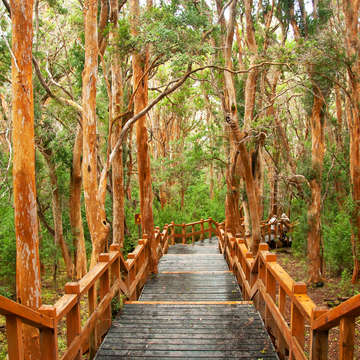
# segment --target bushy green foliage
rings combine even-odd
[[[15,278],[16,256],[16,241],[14,227],[14,217],[13,210],[7,199],[2,198],[0,201],[0,213],[1,213],[0,230],[0,295],[2,292],[2,295],[14,294],[15,286]]]

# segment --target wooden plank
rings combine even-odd
[[[232,273],[231,271],[227,270],[218,270],[214,271],[208,270],[204,270],[200,271],[163,271],[158,273],[163,274],[211,274],[228,273]]]
[[[250,305],[254,303],[251,301],[203,301],[199,302],[189,301],[125,301],[125,304],[142,305],[146,304],[147,305]]]

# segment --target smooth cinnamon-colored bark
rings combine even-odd
[[[150,165],[150,161],[146,120],[146,114],[136,122],[136,135],[139,185],[142,233],[149,236],[152,252],[152,270],[156,271],[157,266],[156,253],[155,255],[156,245],[154,235],[154,225],[152,205],[153,199]],[[148,66],[149,60],[149,54],[148,49],[142,49],[142,51],[133,53],[132,63],[133,71],[133,90],[137,89],[134,98],[134,114],[138,113],[146,107],[148,102],[148,75],[144,75]],[[140,15],[140,8],[138,0],[130,0],[131,32],[134,37],[138,34],[138,30]]]
[[[98,47],[97,24],[97,0],[85,0],[84,5],[85,37],[85,61],[83,75],[82,102],[83,108],[83,159],[82,166],[83,184],[85,197],[86,215],[92,242],[91,268],[97,263],[99,254],[104,251],[105,245],[110,229],[105,212],[105,193],[103,188],[104,182],[98,188],[97,171],[97,157],[96,110],[96,88],[98,65]]]
[[[241,227],[239,201],[240,174],[236,165],[237,157],[237,145],[234,135],[229,127],[225,127],[227,136],[229,143],[228,147],[229,159],[226,171],[226,178],[227,190],[225,202],[225,228],[230,232],[234,234],[241,232]],[[225,117],[227,122],[231,121],[237,123],[238,117],[236,98],[235,88],[233,76],[230,72],[224,71],[223,76],[224,97],[222,103]],[[233,69],[232,58],[232,48],[235,26],[235,11],[237,1],[235,1],[229,6],[230,15],[227,25],[223,17],[220,23],[224,34],[222,40],[224,50],[225,68]],[[222,9],[222,2],[218,0],[216,2],[219,15]]]
[[[324,134],[324,123],[325,121],[323,112],[324,100],[320,91],[314,88],[315,94],[311,117],[312,149],[312,174],[310,179],[311,197],[311,201],[308,207],[308,224],[309,228],[308,233],[308,256],[310,261],[309,268],[309,282],[316,283],[322,281],[322,260],[321,245],[321,181],[325,149]]]
[[[122,249],[124,245],[124,221],[125,217],[124,208],[124,190],[123,167],[123,152],[121,146],[112,160],[112,182],[113,204],[113,243],[119,244]],[[111,70],[112,82],[111,80],[112,102],[111,110],[112,114],[111,119],[115,119],[122,113],[123,101],[123,86],[121,65],[121,61],[118,50],[115,49],[112,56]],[[111,14],[110,18],[112,25],[112,29],[109,36],[111,45],[115,45],[118,26],[118,22],[119,4],[118,0],[111,0]],[[113,148],[117,142],[121,132],[122,125],[121,119],[113,124],[113,132],[111,135],[111,144]]]
[[[75,252],[74,260],[75,266],[75,278],[78,279],[82,278],[87,272],[87,262],[85,242],[84,232],[81,211],[81,198],[82,184],[81,163],[81,159],[83,143],[82,129],[79,125],[77,132],[73,148],[72,168],[70,182],[70,193],[69,206],[70,224],[72,233]]]
[[[360,2],[357,0],[343,0],[343,11],[345,16],[346,40],[346,44],[347,54],[349,58],[354,59],[348,71],[349,84],[351,97],[351,101],[347,101],[346,108],[348,116],[348,123],[350,135],[350,172],[352,187],[352,193],[354,205],[354,210],[352,218],[352,249],[354,261],[354,267],[352,281],[354,283],[358,281],[360,277],[360,186],[360,97],[360,85],[359,81],[360,69],[359,46],[360,45],[359,32],[359,16]]]
[[[13,127],[12,131],[13,149],[13,183],[15,218],[16,248],[16,296],[19,303],[37,310],[41,305],[41,286],[39,252],[38,223],[36,201],[35,170],[34,118],[34,108],[32,78],[32,49],[33,27],[32,21],[33,11],[33,0],[12,0],[10,3],[11,7],[12,29],[12,49],[13,53],[12,64],[12,119]],[[40,359],[39,338],[39,331],[35,328],[23,325],[24,347],[24,359]]]

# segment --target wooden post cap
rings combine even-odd
[[[110,245],[110,251],[120,251],[120,244],[114,243]]]
[[[242,237],[241,239],[237,238],[238,245],[239,244],[245,244],[245,241]]]
[[[55,306],[51,305],[42,305],[38,310],[40,313],[45,315],[49,317],[55,318],[57,310]]]
[[[240,233],[236,233],[235,237],[238,238],[242,238],[242,234]]]
[[[65,284],[65,294],[80,294],[80,286],[79,282],[69,282]]]
[[[110,254],[108,253],[101,253],[98,258],[99,262],[109,262],[110,260]]]
[[[267,243],[260,243],[259,246],[259,251],[268,251],[269,249],[269,247]]]
[[[276,262],[277,258],[277,255],[269,252],[267,253],[266,253],[265,257],[265,261],[268,262]]]
[[[145,242],[145,240],[143,239],[139,239],[138,241],[138,245],[143,245]]]
[[[245,257],[248,258],[253,258],[253,256],[251,252],[247,252]]]
[[[148,234],[144,233],[142,236],[143,239],[148,239],[149,238]]]
[[[307,294],[307,287],[305,283],[303,282],[297,282],[293,284],[292,292],[295,294]]]
[[[127,258],[130,259],[135,259],[135,254],[133,253],[128,253]]]
[[[311,320],[315,320],[316,319],[325,313],[329,311],[329,309],[325,306],[317,306],[312,309],[311,318]]]

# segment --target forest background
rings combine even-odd
[[[227,226],[236,232],[240,204],[248,220],[247,231],[251,231],[257,215],[261,219],[285,212],[296,226],[292,235],[294,255],[309,258],[309,280],[319,284],[327,273],[341,275],[346,282],[358,280],[360,175],[359,122],[359,65],[358,2],[322,0],[312,2],[279,0],[209,1],[197,0],[147,1],[136,10],[136,1],[102,1],[98,3],[98,36],[99,56],[96,94],[98,179],[114,146],[113,133],[119,134],[133,116],[140,81],[134,81],[134,53],[147,58],[142,77],[148,77],[149,102],[160,101],[147,112],[146,132],[150,161],[153,220],[160,227],[172,221],[183,223],[210,217],[218,221],[226,220]],[[84,2],[80,0],[36,0],[34,8],[33,77],[35,121],[37,211],[38,215],[42,277],[52,280],[54,288],[58,287],[57,278],[73,278],[82,275],[77,266],[79,237],[83,237],[89,266],[92,247],[83,194],[80,199],[81,216],[74,227],[74,188],[81,179],[79,141],[81,130],[83,75],[85,60]],[[12,139],[11,19],[7,0],[0,3],[0,264],[0,294],[15,298],[16,245],[14,221],[12,163],[13,156]],[[124,204],[124,254],[133,249],[139,237],[134,215],[141,212],[138,160],[139,146],[133,126],[124,136],[121,146]],[[105,209],[107,222],[114,228],[114,177],[111,169],[107,174]],[[249,173],[237,168],[237,156],[248,155]],[[114,64],[118,64],[118,92],[114,95]],[[233,124],[242,129],[240,139],[231,130]],[[246,180],[255,182],[256,191],[252,193]],[[237,212],[231,212],[230,201],[237,202]],[[251,206],[253,199],[249,194],[256,194],[257,209]],[[237,144],[243,144],[246,150],[239,155]],[[107,242],[111,243],[114,235],[111,230]],[[119,107],[117,116],[112,110]],[[238,160],[244,166],[246,159]]]

